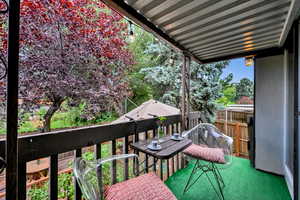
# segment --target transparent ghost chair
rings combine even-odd
[[[76,158],[73,166],[74,170],[74,174],[77,181],[79,185],[83,195],[86,200],[103,200],[101,199],[110,200],[150,200],[154,199],[169,200],[176,200],[176,197],[172,193],[156,175],[155,173],[149,173],[138,176],[139,172],[138,171],[139,167],[138,156],[135,154],[125,154],[113,156],[105,159],[100,159],[96,161],[88,161],[82,158]],[[104,172],[105,164],[114,161],[118,161],[118,165],[121,160],[124,160],[128,165],[128,169],[132,169],[133,173],[128,176],[133,178],[108,186],[109,185],[104,186],[102,178],[103,178]]]
[[[183,151],[188,161],[195,160],[195,164],[184,189],[185,194],[199,179],[202,175],[206,175],[206,176],[212,187],[220,199],[225,200],[223,192],[225,184],[220,171],[229,167],[232,163],[232,151],[233,139],[230,137],[225,135],[220,131],[214,125],[207,123],[201,123],[195,127],[183,133],[183,136],[188,138],[192,140],[193,144]],[[215,180],[217,187],[213,182],[213,178]],[[212,173],[212,177],[208,176]]]

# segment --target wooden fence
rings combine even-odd
[[[247,123],[247,119],[251,116],[253,116],[253,112],[247,111],[239,111],[227,110],[227,121],[237,121],[243,123]],[[220,120],[226,120],[226,111],[224,110],[220,110],[218,111],[217,112],[217,119]]]
[[[218,120],[215,122],[215,126],[221,131],[225,134],[233,138],[234,142],[233,143],[233,153],[237,156],[248,158],[249,158],[248,144],[249,140],[248,127],[247,123],[235,122],[231,122],[227,121],[227,127],[226,125],[226,121],[224,120]]]

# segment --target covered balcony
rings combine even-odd
[[[166,116],[163,132],[164,136],[169,136],[175,133],[181,133],[196,126],[203,121],[199,113],[191,111],[189,106],[190,90],[190,64],[191,60],[204,64],[233,58],[249,56],[254,59],[255,73],[255,96],[254,117],[248,120],[249,134],[251,138],[250,147],[251,151],[250,160],[234,157],[230,167],[221,172],[226,186],[224,190],[225,199],[235,200],[240,199],[278,200],[299,199],[299,64],[299,27],[300,1],[296,0],[212,0],[205,1],[189,0],[184,1],[176,0],[157,1],[153,0],[103,0],[109,7],[130,19],[143,28],[169,44],[184,55],[184,64],[182,68],[182,86],[181,115]],[[20,0],[10,0],[8,12],[9,16],[9,28],[7,90],[7,137],[0,141],[0,156],[4,158],[7,164],[6,169],[6,185],[5,198],[9,200],[21,200],[26,199],[29,188],[26,177],[26,163],[37,159],[50,157],[49,177],[49,199],[58,199],[58,161],[59,155],[68,152],[73,152],[74,157],[81,157],[86,147],[93,147],[96,160],[102,158],[101,149],[108,148],[111,155],[132,153],[131,143],[147,139],[151,139],[158,133],[156,118],[132,121],[115,124],[95,126],[43,133],[36,135],[18,136],[18,77]],[[140,153],[140,157],[145,160],[142,167],[153,167],[145,172],[154,171],[165,183],[176,197],[183,200],[218,199],[215,193],[204,178],[197,182],[187,193],[183,194],[184,185],[193,166],[193,162],[187,163],[183,154],[180,152],[167,159],[160,159],[154,166],[152,157]],[[115,184],[119,179],[126,180],[130,177],[128,172],[129,166],[122,167],[115,160],[111,165],[107,176],[111,178],[110,183]],[[77,182],[74,181],[74,196],[76,200],[82,199],[82,193]],[[120,179],[119,171],[122,175]]]

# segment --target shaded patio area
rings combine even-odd
[[[299,97],[299,82],[300,72],[299,68],[300,10],[300,0],[261,0],[253,1],[241,0],[220,1],[168,0],[164,1],[146,0],[101,0],[112,9],[127,17],[139,26],[150,32],[182,54],[181,79],[181,93],[180,114],[168,116],[164,122],[162,129],[156,125],[159,118],[154,118],[107,125],[100,125],[64,130],[55,131],[34,135],[18,136],[19,117],[18,102],[20,92],[19,75],[19,57],[25,57],[20,50],[20,7],[20,0],[10,0],[5,3],[7,8],[2,13],[8,13],[8,28],[7,71],[7,106],[6,139],[0,139],[0,155],[7,162],[6,173],[6,200],[26,200],[27,191],[26,166],[28,162],[38,159],[49,157],[50,161],[49,174],[49,183],[47,187],[49,199],[57,200],[59,192],[58,187],[59,154],[73,151],[75,158],[82,157],[84,147],[94,147],[95,159],[100,159],[104,157],[102,150],[105,143],[110,143],[109,156],[131,153],[131,142],[137,142],[144,138],[148,139],[155,138],[162,130],[162,135],[169,136],[188,130],[203,121],[199,112],[197,117],[191,116],[190,95],[195,91],[191,87],[191,62],[195,61],[200,64],[205,64],[234,58],[247,56],[253,60],[255,68],[255,108],[254,119],[251,119],[248,127],[253,136],[253,159],[257,168],[277,173],[283,176],[278,176],[259,171],[251,167],[249,160],[235,158],[231,167],[221,172],[224,178],[226,186],[224,194],[226,200],[291,200],[287,185],[294,200],[299,200],[299,146],[300,142],[299,135],[300,104]],[[181,151],[171,159],[160,159],[158,165],[154,164],[152,170],[159,174],[160,178],[169,177],[166,183],[179,200],[212,200],[219,199],[204,177],[183,196],[183,189],[193,165],[186,166]],[[129,174],[130,166],[121,167],[114,159],[111,165],[108,175],[109,183],[116,184],[119,170],[124,172],[124,180],[131,178]],[[83,195],[76,180],[72,188],[74,192],[74,199],[81,200]],[[151,162],[152,158],[145,156],[145,169]],[[124,141],[120,149],[120,140]],[[88,32],[98,33],[93,30]]]
[[[226,199],[231,200],[241,200],[239,199],[248,200],[262,200],[290,200],[291,198],[287,186],[283,177],[260,171],[256,170],[250,166],[249,160],[241,158],[234,157],[233,160],[232,166],[224,170],[221,170],[221,173],[224,179],[226,186],[224,190],[224,194]],[[186,168],[178,171],[165,182],[168,187],[169,187],[179,200],[213,200],[218,199],[217,195],[211,187],[206,177],[201,177],[197,183],[193,186],[190,189],[187,193],[183,195],[183,189],[185,185],[189,175],[193,167],[193,164],[189,164]]]

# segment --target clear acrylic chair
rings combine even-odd
[[[230,137],[225,135],[220,131],[213,125],[208,123],[201,123],[195,127],[183,133],[183,136],[188,138],[192,140],[193,144],[183,151],[184,155],[185,155],[187,160],[195,160],[195,164],[184,189],[184,194],[199,180],[202,175],[206,175],[206,176],[212,187],[220,199],[224,200],[223,188],[225,188],[225,184],[219,169],[224,169],[228,167],[232,164],[232,149],[233,139]],[[213,182],[213,178],[215,180],[217,187]],[[208,175],[213,174],[212,178]]]
[[[76,158],[74,164],[74,174],[83,194],[84,198],[88,200],[103,200],[101,199],[110,200],[150,200],[154,199],[167,200],[176,200],[176,197],[172,193],[157,176],[153,172],[138,176],[138,156],[135,154],[124,154],[122,155],[118,155],[108,158],[100,159],[96,161],[88,161],[81,158]],[[121,160],[125,161],[129,164],[128,168],[133,170],[132,176],[137,176],[119,183],[114,184],[110,186],[104,186],[102,178],[103,176],[103,168],[104,164],[110,162],[114,161],[118,161],[118,165]],[[132,166],[130,161],[128,160],[132,160]]]

